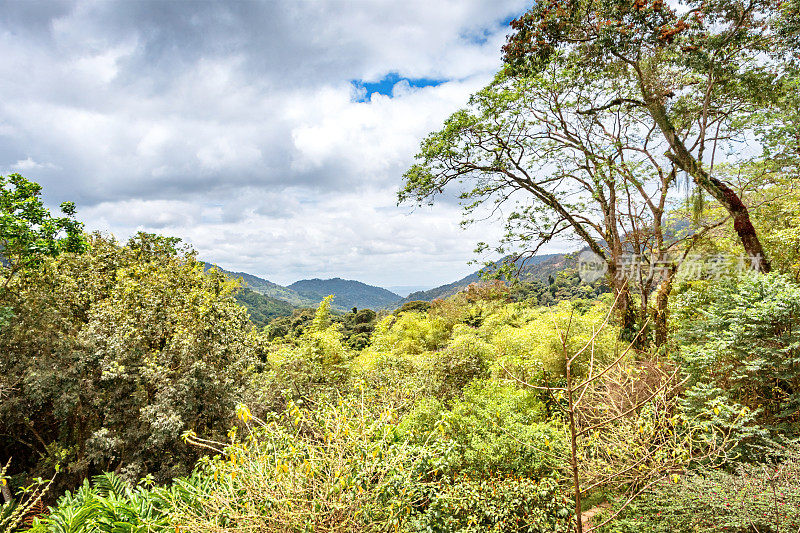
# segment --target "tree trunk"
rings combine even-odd
[[[667,272],[665,277],[659,285],[655,300],[655,307],[653,313],[655,344],[658,349],[666,344],[668,336],[668,302],[673,280],[677,267],[673,265]]]
[[[575,420],[575,408],[573,396],[571,368],[571,360],[565,350],[567,391],[569,409],[568,413],[569,417],[570,441],[570,463],[573,479],[573,486],[575,501],[575,505],[576,533],[583,533],[583,529],[581,517],[582,513],[581,493],[581,489],[578,465],[577,431]]]
[[[650,114],[668,142],[671,150],[666,155],[676,166],[690,175],[697,185],[704,189],[713,197],[729,212],[734,222],[734,228],[754,268],[763,273],[770,272],[771,266],[750,219],[748,210],[737,194],[725,183],[709,175],[698,161],[691,154],[677,134],[670,121],[663,103],[646,89],[642,82],[642,90],[647,108]]]
[[[628,279],[622,278],[615,264],[609,264],[608,276],[609,284],[613,289],[614,297],[616,302],[615,307],[620,320],[621,330],[621,337],[627,341],[633,340],[636,336],[637,330],[637,314],[631,297]],[[645,336],[639,335],[639,341]]]

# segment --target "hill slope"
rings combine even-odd
[[[318,305],[321,298],[305,298],[293,290],[270,281],[248,273],[228,271],[210,263],[204,263],[204,269],[207,270],[214,267],[233,278],[242,278],[246,287],[260,294],[279,300],[286,302],[296,307],[314,307]]]
[[[260,327],[266,326],[272,319],[285,316],[291,316],[296,307],[284,301],[261,294],[245,287],[238,292],[235,297],[237,302],[247,308],[251,321],[256,325]]]
[[[312,298],[316,296],[317,301],[330,294],[334,294],[333,306],[339,309],[348,310],[353,307],[374,309],[375,310],[394,307],[402,300],[400,296],[384,288],[368,285],[358,281],[336,278],[325,280],[317,279],[301,280],[287,287],[305,298]]]
[[[531,258],[525,261],[520,274],[520,280],[544,279],[566,268],[572,264],[568,254],[546,254]],[[425,291],[419,291],[412,293],[399,303],[418,300],[429,301],[439,298],[445,298],[453,295],[466,288],[471,284],[481,281],[481,272],[485,269],[480,269],[457,281]],[[506,259],[502,259],[493,264],[497,267],[501,266]]]

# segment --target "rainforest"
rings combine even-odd
[[[91,194],[53,204],[65,191],[47,178],[56,166],[24,164],[0,177],[0,533],[288,532],[798,532],[800,527],[800,1],[545,0],[527,4],[502,26],[493,74],[416,142],[418,151],[392,176],[391,195],[409,221],[441,210],[485,237],[473,254],[484,266],[447,284],[411,286],[399,268],[377,267],[398,279],[392,286],[316,277],[283,285],[215,262],[230,243],[210,248],[202,236],[142,227],[118,237],[97,224]],[[351,105],[373,105],[448,85],[432,78],[394,79],[391,97],[362,82]],[[360,263],[391,256],[403,233],[346,245]],[[310,216],[303,223],[309,255],[323,224]],[[439,230],[409,230],[415,240]],[[339,255],[324,265],[345,265]],[[471,36],[470,47],[487,44]],[[269,230],[283,244],[287,235]]]

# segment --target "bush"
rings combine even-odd
[[[331,296],[322,301],[310,323],[299,336],[291,342],[278,345],[276,350],[268,358],[273,370],[260,377],[258,391],[261,404],[268,408],[280,408],[286,398],[315,402],[335,398],[337,394],[347,388],[349,373],[347,363],[350,357],[350,353],[339,330],[338,324],[334,324],[330,315]]]
[[[396,316],[389,316],[379,322],[373,334],[372,346],[378,351],[399,353],[408,356],[413,356],[443,347],[446,343],[450,335],[450,329],[442,318],[416,312],[407,312]]]
[[[203,462],[198,471],[214,482],[196,494],[191,501],[176,500],[172,516],[186,531],[203,532],[239,531],[243,529],[266,531],[384,531],[402,526],[418,503],[417,495],[423,493],[436,458],[398,440],[395,429],[398,415],[391,409],[377,410],[368,397],[355,397],[310,412],[291,403],[283,414],[263,421],[253,418],[245,407],[240,407],[239,414],[249,431],[243,441],[233,436],[222,455]],[[217,444],[190,436],[189,441],[202,446]]]
[[[558,425],[544,420],[544,409],[533,393],[487,381],[476,381],[465,389],[463,399],[455,401],[449,410],[441,401],[431,398],[418,402],[414,409],[402,421],[400,427],[404,434],[415,442],[430,434],[437,435],[438,441],[451,444],[448,459],[448,472],[454,476],[469,475],[482,475],[491,476],[496,474],[535,477],[552,475],[557,466],[551,458],[565,451],[564,435]]]
[[[493,356],[493,347],[478,337],[472,328],[458,324],[454,329],[452,338],[445,349],[430,354],[426,359],[420,372],[423,383],[422,390],[423,394],[449,399],[460,396],[463,388],[473,380],[488,377],[488,362]]]
[[[258,358],[259,339],[244,310],[234,300],[236,285],[218,273],[205,273],[192,252],[177,250],[175,240],[141,233],[125,246],[97,235],[90,239],[91,250],[83,254],[63,254],[44,263],[36,273],[19,279],[11,303],[15,311],[9,325],[0,332],[0,389],[6,391],[0,406],[0,434],[9,436],[0,442],[0,454],[15,458],[14,466],[30,474],[50,477],[57,462],[64,467],[53,489],[74,486],[84,478],[110,469],[119,471],[127,479],[136,479],[151,472],[159,481],[190,472],[199,454],[180,445],[180,434],[190,428],[211,435],[224,435],[229,423],[229,414],[248,386],[247,370]]]
[[[676,338],[681,346],[680,355],[694,382],[711,383],[727,392],[731,399],[759,413],[758,421],[776,432],[796,435],[800,429],[800,287],[786,277],[775,273],[767,275],[745,275],[739,278],[724,279],[714,283],[696,282],[676,299],[675,317],[678,325]]]
[[[507,306],[506,311],[488,319],[481,330],[484,335],[490,335],[498,354],[497,361],[492,370],[493,375],[499,379],[509,379],[507,371],[525,382],[534,383],[543,379],[545,374],[553,381],[557,381],[565,375],[565,361],[560,334],[569,329],[567,348],[568,353],[575,353],[586,345],[605,318],[608,308],[598,302],[582,313],[574,309],[570,302],[563,302],[553,309],[525,309],[515,305]],[[607,325],[594,341],[594,355],[598,364],[610,361],[618,347],[618,329]],[[573,375],[579,376],[586,372],[591,352],[587,349],[573,364]]]
[[[463,479],[445,487],[419,516],[413,516],[406,530],[418,532],[439,532],[480,533],[492,530],[523,533],[552,533],[573,531],[569,508],[573,503],[559,493],[557,484],[551,479],[507,478],[484,477],[476,479]]]
[[[782,452],[779,461],[764,465],[739,464],[732,471],[714,470],[703,470],[662,482],[637,500],[616,519],[601,530],[605,532],[626,533],[658,532],[665,533],[728,531],[735,532],[762,532],[797,531],[800,526],[800,456],[795,448]],[[602,515],[597,517],[596,524],[603,520]]]

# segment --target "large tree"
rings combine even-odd
[[[30,474],[50,475],[55,462],[63,467],[57,479],[58,489],[102,471],[119,471],[131,480],[149,473],[161,480],[189,472],[198,455],[181,442],[181,433],[189,429],[205,435],[225,435],[235,405],[248,384],[246,370],[254,363],[259,341],[244,309],[236,304],[234,297],[238,284],[214,269],[206,274],[192,252],[178,250],[176,240],[141,233],[124,245],[98,235],[89,237],[89,250],[84,253],[64,253],[42,262],[34,275],[21,276],[7,302],[16,310],[8,325],[0,333],[0,387],[8,390],[0,406],[0,457],[14,456],[15,471],[26,470]]]
[[[12,280],[24,269],[37,266],[48,257],[54,257],[63,251],[78,252],[85,250],[86,243],[83,234],[83,225],[75,219],[76,208],[73,202],[64,202],[60,205],[62,216],[53,216],[41,200],[41,186],[17,173],[6,176],[0,175],[0,279],[1,286],[0,299],[7,290]]]
[[[496,213],[504,213],[507,234],[498,251],[505,251],[508,244],[532,254],[556,237],[576,239],[606,264],[610,284],[615,290],[615,300],[626,330],[633,335],[636,323],[644,323],[652,291],[661,283],[662,291],[656,300],[655,319],[659,344],[665,339],[666,295],[680,259],[675,256],[686,250],[686,240],[667,224],[672,192],[675,188],[677,166],[662,154],[664,143],[645,126],[647,115],[637,106],[604,106],[607,91],[632,92],[619,76],[589,74],[567,55],[562,54],[531,77],[513,77],[502,71],[488,87],[474,95],[465,109],[452,115],[441,131],[431,134],[423,143],[415,165],[405,174],[405,185],[399,199],[430,202],[453,182],[461,182],[467,220],[488,206]],[[634,309],[631,287],[639,294],[640,309]]]
[[[604,108],[639,106],[648,113],[650,128],[659,132],[668,145],[667,156],[726,209],[734,220],[734,227],[745,250],[766,273],[771,268],[745,205],[732,188],[714,175],[713,169],[719,146],[747,140],[750,127],[746,120],[750,115],[775,104],[774,96],[781,94],[792,63],[797,57],[798,3],[773,0],[686,0],[672,7],[662,0],[546,0],[537,3],[524,15],[512,23],[513,32],[504,48],[504,59],[515,73],[526,76],[541,70],[559,54],[567,53],[589,72],[619,72],[630,82],[605,92]]]

